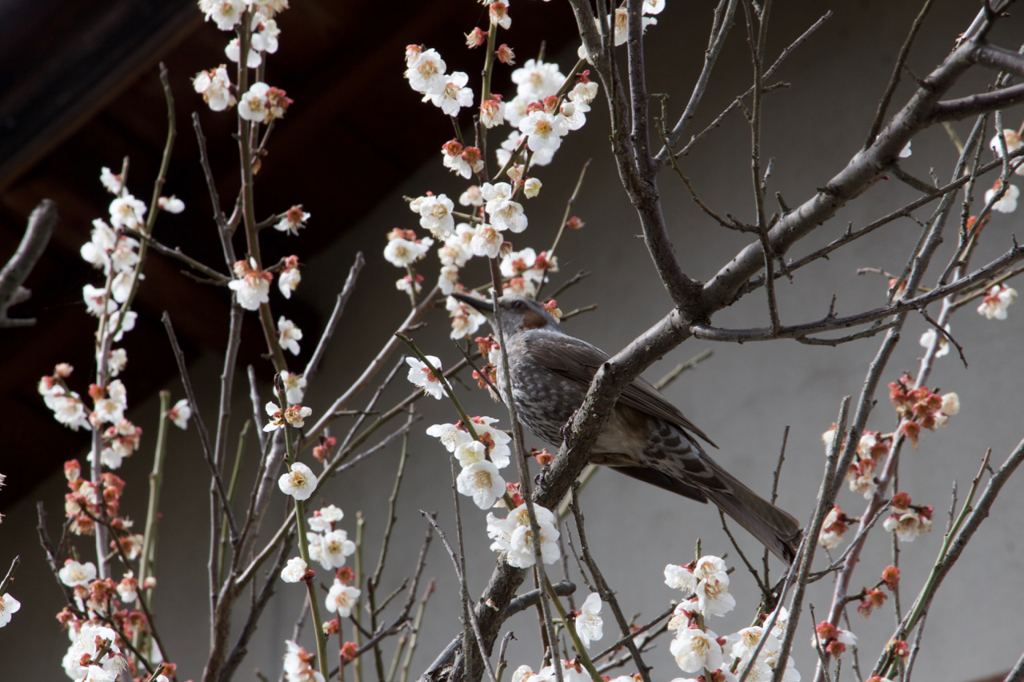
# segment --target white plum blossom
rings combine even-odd
[[[285,582],[292,583],[296,583],[303,579],[308,568],[306,562],[300,557],[294,557],[287,562],[287,564],[280,574],[281,579]]]
[[[621,7],[615,11],[614,20],[614,46],[620,46],[625,43],[628,37],[628,14],[625,7]],[[650,17],[643,17],[642,22],[642,28],[645,33],[647,26],[657,24],[657,19]]]
[[[512,73],[512,81],[517,84],[517,95],[528,98],[527,101],[539,101],[548,96],[556,94],[565,81],[565,76],[560,72],[557,64],[543,62],[539,60],[530,59]]]
[[[533,111],[520,121],[518,127],[520,131],[528,136],[528,146],[531,151],[538,152],[546,150],[552,152],[557,151],[564,136],[569,132],[565,117],[560,114],[554,115],[541,111]]]
[[[168,411],[168,416],[178,428],[183,430],[187,429],[188,421],[192,415],[192,410],[188,399],[184,398],[176,402],[174,406]]]
[[[491,462],[485,460],[476,462],[463,468],[457,478],[457,489],[460,494],[472,497],[478,508],[487,509],[493,506],[506,492],[506,482],[501,476],[496,466]]]
[[[443,92],[447,83],[445,76],[446,64],[435,49],[428,49],[417,54],[408,64],[405,76],[409,81],[411,89],[425,95],[430,95]]]
[[[471,88],[467,87],[468,77],[465,72],[454,72],[445,79],[443,88],[438,92],[432,92],[425,95],[425,99],[429,99],[431,103],[440,108],[446,115],[457,116],[461,107],[469,107],[473,105],[473,92]]]
[[[11,620],[13,614],[19,610],[21,606],[20,602],[8,593],[5,593],[0,600],[0,628],[6,626]]]
[[[87,418],[83,403],[78,393],[71,392],[66,395],[55,395],[49,398],[48,404],[53,411],[56,420],[75,431],[80,427],[91,430],[91,426]]]
[[[469,206],[479,207],[483,205],[483,199],[481,191],[478,185],[471,185],[467,190],[460,195],[459,200],[460,205],[468,207]]]
[[[199,9],[205,14],[206,21],[213,20],[221,31],[230,31],[240,22],[241,16],[249,4],[244,0],[199,0]]]
[[[120,193],[123,188],[123,183],[120,174],[115,175],[109,167],[102,167],[101,170],[100,180],[103,186],[111,193],[116,195]]]
[[[317,477],[308,466],[300,462],[295,462],[290,466],[290,471],[279,478],[279,488],[286,494],[300,501],[306,500],[312,495],[317,483]]]
[[[301,273],[298,267],[292,267],[284,270],[280,273],[278,281],[280,293],[287,299],[290,299],[291,295],[297,288],[301,281]]]
[[[480,120],[484,127],[489,129],[495,127],[504,123],[504,116],[506,104],[495,99],[489,99],[480,104]]]
[[[284,677],[289,682],[325,682],[323,675],[314,666],[315,655],[310,653],[293,641],[286,641],[287,651],[284,657],[283,666]]]
[[[482,313],[472,306],[466,305],[450,295],[446,300],[446,307],[449,312],[452,330],[450,336],[454,340],[460,340],[467,337],[472,338],[486,321],[486,317]]]
[[[992,210],[1003,213],[1011,213],[1015,211],[1017,207],[1017,202],[1020,192],[1016,185],[1009,184],[1005,192],[1002,197],[993,203]],[[986,191],[985,196],[986,203],[991,202],[1001,189],[1001,181],[997,180],[993,188]]]
[[[319,532],[329,532],[333,529],[333,524],[340,522],[344,517],[344,511],[334,505],[328,505],[315,512],[313,516],[307,519],[309,528],[314,531]]]
[[[643,14],[660,14],[663,10],[667,0],[644,0],[643,5]]]
[[[441,381],[425,364],[416,358],[406,358],[406,362],[410,367],[407,378],[411,383],[422,388],[425,393],[439,400],[444,393]],[[441,372],[442,368],[440,360],[435,356],[428,355],[426,358],[437,372]]]
[[[490,224],[484,223],[477,226],[470,244],[474,255],[480,257],[495,258],[499,255],[504,239],[500,231]]]
[[[390,239],[384,251],[385,259],[397,267],[405,268],[425,256],[434,240],[428,238],[416,241],[412,241],[399,237]]]
[[[518,568],[526,568],[535,564],[534,541],[527,507],[525,503],[509,513],[505,519],[499,519],[490,512],[487,517],[487,536],[494,541],[491,546],[491,550],[505,553],[508,564]],[[543,562],[547,565],[558,560],[560,556],[557,542],[559,535],[552,512],[541,506],[533,504],[540,533],[540,551]]]
[[[948,416],[953,416],[959,413],[960,407],[960,402],[957,393],[953,392],[942,395],[942,403],[941,412]]]
[[[298,355],[300,351],[299,341],[303,338],[303,332],[293,322],[282,316],[278,321],[278,334],[280,343],[283,348],[289,351],[294,355]]]
[[[684,594],[688,595],[693,593],[696,587],[698,581],[691,570],[685,567],[676,565],[669,564],[664,568],[665,584],[674,589],[678,589]]]
[[[936,341],[937,333],[934,328],[929,328],[920,336],[919,344],[926,349],[931,348]],[[942,335],[939,339],[939,344],[934,356],[936,358],[946,356],[950,351],[950,345],[945,335]],[[949,332],[949,326],[946,324],[946,331]]]
[[[91,562],[87,562],[83,564],[71,559],[67,559],[64,566],[58,572],[58,576],[62,583],[68,587],[84,586],[88,587],[89,583],[96,579],[97,573],[96,565]]]
[[[238,110],[239,116],[245,120],[257,122],[263,122],[267,117],[269,102],[267,98],[268,85],[262,82],[258,82],[253,84],[247,92],[242,95]]]
[[[932,526],[932,520],[911,509],[902,513],[889,516],[883,523],[883,528],[888,531],[894,532],[899,540],[903,542],[912,542],[919,534],[930,531]]]
[[[1012,129],[1003,129],[1003,136],[1007,154],[1012,154],[1021,148],[1022,142],[1020,134],[1016,131]],[[990,142],[990,146],[995,154],[1002,158],[1003,155],[1002,148],[999,141],[999,137],[998,133]],[[1018,157],[1011,163],[1016,165],[1014,171],[1016,175],[1024,175],[1024,163],[1023,165]]]
[[[471,439],[467,441],[459,443],[454,450],[454,455],[462,467],[468,467],[479,462],[486,461],[487,450],[485,444]]]
[[[240,47],[238,37],[229,42],[225,49],[225,54],[231,62],[238,63],[240,58]],[[259,51],[250,47],[247,53],[247,67],[251,69],[258,68],[262,63],[262,57]]]
[[[498,419],[485,416],[472,417],[474,428],[480,440],[486,447],[490,460],[500,469],[509,465],[511,453],[509,445],[511,438],[506,432],[490,426],[498,421]]]
[[[121,271],[115,276],[111,282],[111,297],[118,303],[123,303],[128,300],[135,280],[133,273],[129,271]],[[145,278],[140,272],[139,279]]]
[[[985,295],[982,303],[977,309],[979,314],[989,319],[994,319],[1003,320],[1007,319],[1007,309],[1012,303],[1017,294],[1016,290],[1001,284],[992,287]]]
[[[280,376],[285,389],[287,399],[290,404],[300,404],[304,397],[304,391],[308,382],[302,375],[286,371],[281,371]]]
[[[108,208],[111,218],[111,225],[115,230],[120,228],[139,229],[143,223],[143,217],[147,210],[146,205],[127,192],[113,200]]]
[[[125,369],[128,361],[126,349],[122,348],[110,350],[108,358],[108,368],[111,377],[115,377]]]
[[[304,211],[301,205],[297,205],[291,207],[284,215],[281,220],[274,225],[274,229],[294,235],[298,235],[298,229],[306,227],[306,222],[310,219],[311,214]]]
[[[728,591],[729,580],[727,572],[713,572],[700,579],[695,589],[695,593],[698,600],[698,608],[701,613],[706,616],[714,615],[721,616],[735,608],[736,604],[735,598]]]
[[[115,682],[120,674],[128,668],[127,662],[116,644],[117,634],[110,628],[85,623],[78,632],[63,659],[62,664],[67,675],[77,682]]]
[[[242,308],[253,311],[258,310],[262,303],[269,303],[269,287],[273,277],[272,273],[257,269],[255,259],[251,258],[249,262],[242,260],[236,262],[233,267],[236,278],[228,283],[228,287],[236,292],[236,299]]]
[[[337,613],[339,617],[344,618],[349,617],[356,602],[361,593],[360,589],[344,584],[336,578],[326,598],[326,606],[328,610],[333,613]]]
[[[602,639],[603,635],[603,620],[599,614],[602,607],[602,602],[599,593],[591,593],[581,607],[575,621],[575,630],[585,648],[589,648],[590,642]]]
[[[514,233],[519,233],[525,230],[528,224],[528,220],[524,213],[522,205],[512,200],[513,192],[512,187],[509,183],[499,182],[494,184],[485,183],[480,187],[485,202],[485,210],[491,217],[491,223],[495,229],[501,231],[508,230]]]
[[[118,330],[113,339],[114,342],[120,342],[125,333],[133,330],[136,322],[138,314],[130,309],[125,315],[122,323],[120,310],[115,310],[110,316],[107,328],[108,335],[111,330]]]
[[[524,183],[523,189],[524,195],[528,198],[533,198],[539,195],[539,192],[542,186],[541,181],[535,177],[529,177]]]
[[[681,670],[685,672],[699,672],[704,669],[717,670],[723,666],[722,646],[717,643],[717,635],[710,630],[702,631],[696,628],[686,628],[679,631],[677,635],[670,644],[670,650]]]
[[[326,570],[331,570],[345,566],[346,558],[356,552],[356,546],[348,537],[346,531],[339,529],[324,534],[320,541],[320,555],[317,559]]]
[[[251,41],[252,47],[256,50],[272,54],[278,51],[280,30],[277,25],[277,21],[268,16],[264,15],[261,6],[261,12],[253,14],[253,27],[254,31]]]
[[[219,112],[235,105],[237,101],[231,90],[230,78],[225,67],[223,65],[215,69],[198,73],[193,80],[193,86],[195,91],[203,96],[212,111]]]
[[[459,283],[459,268],[454,265],[445,265],[440,270],[438,281],[438,285],[443,295],[447,296],[454,292],[456,287]]]
[[[454,453],[459,446],[465,443],[477,442],[464,430],[459,428],[457,424],[436,424],[427,428],[426,433],[427,435],[438,438],[445,447],[449,453]]]
[[[185,209],[185,205],[183,201],[172,194],[170,197],[161,196],[158,200],[158,207],[167,212],[174,214],[181,214]]]
[[[454,233],[454,219],[451,213],[454,207],[453,203],[444,193],[436,196],[428,196],[419,204],[420,226],[431,231],[441,240]],[[425,247],[432,245],[433,241],[431,240]]]
[[[508,14],[508,5],[504,2],[492,2],[489,6],[489,15],[491,24],[502,28],[508,30],[511,24],[511,18]]]

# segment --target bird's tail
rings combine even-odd
[[[717,488],[701,487],[702,492],[717,506],[764,545],[774,554],[788,564],[792,564],[802,537],[802,528],[794,517],[759,496],[738,480],[719,467],[715,467],[720,477],[727,485]]]

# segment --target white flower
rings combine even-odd
[[[262,11],[253,15],[253,29],[260,29],[252,34],[252,45],[254,49],[272,54],[278,50],[279,44],[278,38],[280,34],[280,30],[277,25],[276,20],[267,16],[263,16]]]
[[[468,467],[472,465],[486,460],[486,448],[483,443],[471,439],[467,441],[459,444],[454,451],[454,455],[462,467]]]
[[[299,268],[293,267],[285,270],[281,273],[278,280],[279,284],[279,289],[281,293],[286,299],[290,299],[291,295],[297,288],[301,281],[301,274]]]
[[[306,379],[301,375],[283,370],[280,374],[282,382],[286,390],[287,401],[291,404],[300,404],[304,397],[304,393],[307,383]]]
[[[942,404],[941,411],[948,416],[953,416],[959,413],[960,407],[960,402],[958,396],[955,392],[950,392],[942,396]]]
[[[470,244],[473,254],[480,257],[496,258],[500,252],[501,246],[505,241],[500,231],[491,225],[485,223],[477,226]]]
[[[715,576],[720,580],[728,584],[729,578],[726,565],[721,558],[711,555],[705,555],[697,561],[694,571],[694,575],[699,581],[711,576]]]
[[[509,445],[511,441],[511,436],[499,429],[494,428],[490,425],[496,423],[498,419],[485,416],[481,416],[472,418],[474,429],[482,444],[486,446],[490,460],[500,469],[509,465],[511,452]]]
[[[481,188],[482,195],[486,202],[485,209],[490,216],[493,226],[498,230],[509,230],[514,233],[519,233],[526,229],[528,222],[521,204],[512,200],[512,187],[508,183],[500,182],[495,184],[484,183]],[[478,226],[478,231],[484,226]]]
[[[565,81],[565,76],[560,72],[557,64],[531,59],[525,62],[521,68],[515,70],[511,77],[513,82],[517,84],[517,95],[527,98],[528,102],[543,100],[547,96],[556,94]],[[511,126],[517,124],[510,121]]]
[[[451,213],[455,205],[445,194],[426,197],[419,206],[420,222],[421,227],[430,230],[439,238],[445,238],[454,232],[454,220]],[[426,246],[429,247],[432,242]]]
[[[445,79],[443,88],[438,92],[433,92],[426,95],[434,105],[440,108],[446,115],[457,116],[460,108],[473,106],[473,92],[471,88],[465,87],[469,77],[463,72],[454,72]]]
[[[480,120],[485,128],[493,128],[504,123],[504,114],[506,106],[505,102],[499,102],[494,99],[489,99],[481,103],[480,112]]]
[[[1007,309],[1012,303],[1017,294],[1015,289],[1000,284],[992,287],[986,294],[981,305],[978,308],[978,313],[989,319],[994,319],[1003,320],[1007,319]]]
[[[75,431],[80,427],[91,430],[84,408],[84,404],[76,392],[72,392],[68,395],[55,395],[49,398],[48,404],[54,412],[55,419]]]
[[[63,567],[58,571],[58,576],[63,584],[69,587],[86,586],[97,577],[97,567],[91,561],[84,564],[68,559]]]
[[[185,208],[184,202],[180,199],[173,195],[169,197],[160,196],[158,200],[158,207],[167,212],[174,214],[179,214],[183,212]]]
[[[665,584],[674,589],[678,589],[687,595],[693,593],[698,582],[692,571],[682,566],[667,564],[664,570],[665,580]]]
[[[193,85],[196,92],[202,95],[212,111],[220,112],[236,104],[236,97],[232,94],[230,79],[225,67],[221,66],[215,69],[198,73],[193,80]]]
[[[346,531],[340,529],[324,533],[320,543],[320,556],[318,560],[327,571],[344,566],[346,562],[346,557],[352,555],[356,549],[355,544],[348,539]]]
[[[315,512],[313,517],[307,519],[309,528],[314,531],[319,532],[330,532],[332,529],[332,524],[340,522],[344,517],[344,513],[341,509],[334,505],[328,505]]]
[[[178,428],[183,430],[187,429],[188,421],[192,415],[192,410],[189,402],[185,397],[176,402],[174,406],[168,411],[168,416]]]
[[[932,347],[936,340],[937,333],[934,328],[928,328],[922,335],[919,341],[920,345],[927,349]],[[942,357],[948,354],[950,350],[948,340],[944,334],[939,340],[939,344],[934,357]],[[949,325],[946,325],[946,331],[949,332]]]
[[[763,627],[753,626],[741,630],[736,633],[726,637],[726,646],[731,656],[747,661],[765,634]],[[781,647],[781,641],[769,632],[761,651],[761,655],[777,652]]]
[[[681,670],[685,672],[698,672],[704,669],[715,670],[723,666],[722,648],[717,641],[717,635],[710,630],[704,631],[694,628],[688,628],[680,630],[670,645],[670,650]]]
[[[473,498],[475,504],[481,509],[487,509],[493,506],[497,499],[502,498],[506,491],[506,484],[495,465],[491,462],[485,460],[476,462],[463,468],[457,478],[457,488],[459,493]]]
[[[111,283],[111,297],[118,303],[123,303],[128,300],[135,280],[132,272],[128,271],[120,271],[113,279]],[[141,279],[145,276],[140,273],[139,278]]]
[[[359,589],[344,584],[336,578],[326,598],[326,608],[332,613],[336,612],[340,618],[345,618],[349,617],[356,602],[361,593]]]
[[[454,292],[457,284],[459,283],[459,268],[454,265],[445,265],[440,270],[438,282],[442,294],[447,296]]]
[[[100,180],[103,186],[111,193],[116,195],[120,193],[123,188],[123,183],[120,174],[116,175],[107,167],[102,167],[101,170]]]
[[[21,606],[20,602],[8,593],[5,593],[0,600],[0,628],[6,626],[11,620],[13,614],[19,610]]]
[[[568,133],[565,117],[560,114],[554,115],[541,111],[533,111],[520,121],[518,127],[520,131],[528,136],[528,148],[535,152],[546,150],[553,152],[558,149],[564,136]]]
[[[410,241],[403,238],[397,238],[389,240],[384,252],[385,259],[400,268],[405,268],[420,259],[429,251],[429,247],[433,244],[433,240],[427,239],[416,241]]]
[[[269,288],[272,277],[271,273],[256,269],[255,259],[251,259],[248,263],[244,261],[238,261],[234,264],[233,269],[236,278],[228,283],[229,288],[236,292],[236,297],[239,305],[245,309],[253,311],[258,310],[262,303],[269,303]]]
[[[492,513],[487,516],[487,535],[494,541],[491,546],[492,550],[506,553],[506,560],[512,567],[525,568],[535,564],[534,545],[527,507],[525,503],[511,512],[506,519],[498,519]],[[557,543],[559,532],[554,524],[554,515],[547,509],[535,504],[534,508],[541,536],[540,541],[541,556],[544,563],[549,564],[557,561],[560,555]]]
[[[426,428],[426,434],[439,439],[442,445],[444,445],[448,452],[453,453],[460,445],[475,442],[465,430],[459,429],[457,424],[436,424]]]
[[[300,462],[296,462],[291,465],[290,471],[279,478],[279,488],[286,494],[291,496],[295,499],[302,501],[307,499],[312,495],[317,483],[317,477],[308,466]]]
[[[735,598],[728,591],[729,578],[726,573],[711,573],[699,581],[695,589],[695,593],[698,600],[698,610],[705,616],[715,615],[721,616],[735,608],[736,604]]]
[[[532,177],[526,180],[523,187],[524,195],[528,198],[533,198],[539,195],[539,192],[542,186],[541,182],[538,178]]]
[[[406,361],[410,368],[407,379],[412,383],[424,389],[424,392],[439,400],[442,396],[444,391],[439,379],[427,367],[427,366],[416,358],[407,358]],[[436,371],[441,372],[442,369],[440,361],[437,357],[428,355],[426,357]]]
[[[306,562],[300,557],[294,557],[287,562],[287,564],[280,574],[282,580],[289,583],[297,583],[304,577],[308,568]]]
[[[483,205],[483,199],[481,191],[478,185],[471,185],[467,190],[460,195],[459,200],[460,205],[465,206],[474,206],[478,207]]]
[[[296,205],[291,207],[284,215],[284,217],[274,225],[274,229],[295,235],[298,235],[298,230],[305,227],[312,214],[304,211],[300,205]]]
[[[293,322],[282,316],[278,321],[278,334],[280,343],[283,348],[293,353],[293,355],[298,355],[300,351],[299,341],[303,338],[303,332]]]
[[[446,300],[446,307],[452,320],[452,328],[451,339],[458,340],[467,337],[471,338],[486,321],[486,317],[474,307],[466,305],[453,297],[449,296]]]
[[[778,614],[770,634],[781,640],[784,638],[786,628],[788,627],[789,612],[787,608],[780,605],[777,610]],[[770,622],[775,613],[775,611],[765,617],[765,624]]]
[[[614,20],[614,46],[620,46],[625,43],[628,37],[628,15],[625,7],[621,7],[615,11]],[[644,17],[642,20],[642,28],[645,33],[647,26],[657,24],[657,20],[652,17]]]
[[[134,576],[132,571],[129,571],[117,585],[116,590],[122,603],[127,604],[135,602],[138,597],[138,581]],[[141,552],[141,547],[142,535],[136,535],[140,543],[132,543],[133,550],[137,545]]]
[[[603,621],[599,614],[602,607],[602,602],[599,593],[591,593],[584,602],[575,621],[575,630],[585,648],[589,648],[590,642],[602,639],[603,635]]]
[[[1019,190],[1015,185],[1009,184],[1004,195],[992,205],[992,210],[1003,213],[1011,213],[1015,211],[1017,207],[1017,200],[1020,194]],[[1001,181],[997,180],[992,189],[986,191],[985,196],[986,203],[990,202],[997,194],[1001,188]]]
[[[121,228],[138,229],[142,224],[142,220],[147,210],[146,205],[130,194],[126,193],[114,199],[109,206],[109,211],[111,218],[111,225],[115,230]]]
[[[118,636],[112,629],[87,623],[82,626],[63,659],[62,664],[68,677],[79,682],[114,682],[122,671],[126,670],[128,665],[115,642]],[[106,653],[99,659],[101,650]]]
[[[644,0],[643,5],[643,14],[660,14],[663,10],[667,0]]]
[[[1022,144],[1021,136],[1014,129],[1003,129],[1003,136],[1007,153],[1011,154],[1018,150]],[[1000,135],[998,134],[991,139],[990,146],[994,153],[1001,157],[1003,156],[1002,149],[999,140]]]
[[[238,109],[239,116],[248,121],[262,122],[268,118],[269,108],[269,101],[267,95],[269,87],[266,83],[258,82],[253,84],[247,92],[241,96],[241,100]]]
[[[212,19],[221,31],[230,31],[240,21],[241,15],[246,9],[247,3],[243,0],[200,0],[199,5],[200,11],[204,12],[207,22]]]
[[[229,42],[225,49],[225,54],[231,62],[238,63],[240,56],[240,49],[238,37]],[[259,67],[262,63],[262,58],[258,50],[251,46],[247,53],[247,67],[253,69]]]
[[[404,76],[409,80],[410,86],[414,91],[427,95],[443,92],[447,83],[445,77],[446,65],[434,48],[418,53],[409,64]]]
[[[108,358],[108,368],[111,377],[115,377],[125,369],[128,361],[126,349],[122,348],[110,350]]]
[[[909,510],[899,515],[895,514],[888,517],[883,523],[884,529],[891,532],[895,532],[899,540],[905,542],[912,542],[919,534],[931,531],[932,520],[919,515],[915,510]]]
[[[315,655],[309,653],[302,647],[292,641],[286,641],[287,651],[284,657],[283,668],[287,682],[325,682],[323,675],[312,665]]]

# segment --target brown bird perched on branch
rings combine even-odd
[[[715,444],[647,381],[638,377],[624,390],[590,454],[590,463],[605,465],[627,475],[700,502],[710,500],[787,564],[792,562],[801,538],[801,527],[794,517],[763,499],[713,461],[690,434]],[[563,441],[561,431],[582,404],[595,372],[610,356],[593,345],[566,334],[556,319],[536,300],[508,295],[498,299],[496,312],[490,302],[458,293],[452,296],[485,314],[493,327],[500,325],[507,348],[512,390],[520,420],[541,440],[557,447]],[[499,363],[497,385],[507,404],[505,373]]]

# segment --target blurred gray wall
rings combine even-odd
[[[880,339],[868,339],[833,348],[804,346],[792,341],[738,345],[687,341],[647,373],[651,379],[709,347],[715,354],[668,388],[667,396],[720,445],[715,459],[762,494],[767,494],[785,427],[791,428],[778,503],[803,520],[810,514],[825,462],[821,436],[834,420],[843,395],[857,395]],[[766,96],[762,151],[774,160],[769,187],[795,206],[827,181],[860,146],[918,4],[860,0],[837,3],[787,2],[773,7],[768,55],[770,60],[828,9],[835,15],[782,65],[774,78],[791,84]],[[650,262],[609,154],[605,102],[599,99],[585,129],[569,135],[551,166],[536,171],[544,184],[540,197],[525,202],[531,228],[515,238],[516,247],[548,248],[584,160],[593,160],[573,211],[587,223],[583,231],[566,234],[559,248],[558,284],[582,268],[592,275],[558,298],[563,311],[595,303],[599,308],[566,323],[567,330],[614,353],[665,314],[671,305]],[[901,547],[902,607],[907,610],[940,546],[953,480],[963,496],[986,448],[1000,462],[1024,434],[1020,388],[1024,310],[1019,302],[1006,321],[987,321],[967,306],[953,319],[953,332],[966,349],[968,369],[952,355],[938,360],[930,385],[959,392],[963,410],[940,433],[924,433],[919,450],[904,449],[899,484],[916,502],[936,506],[935,531]],[[738,609],[709,623],[720,636],[747,626],[757,605],[757,590],[722,532],[715,510],[603,470],[581,494],[588,532],[597,559],[627,614],[651,618],[678,595],[662,584],[663,566],[690,560],[699,538],[705,553],[728,555]],[[923,679],[958,682],[1009,669],[1020,654],[1019,627],[1024,606],[1024,502],[1020,473],[1009,485],[933,604],[916,672]],[[364,250],[368,263],[307,401],[317,417],[363,368],[405,316],[408,302],[393,286],[400,273],[381,257],[388,229],[417,225],[401,198],[431,191],[457,197],[464,186],[433,160],[353,232],[308,264],[297,295],[328,312],[357,250]],[[182,679],[199,678],[208,640],[206,576],[208,482],[195,430],[171,435],[158,549],[158,624]],[[24,606],[0,635],[5,679],[63,679],[59,664],[68,643],[53,618],[61,603],[35,539],[35,498],[47,502],[51,532],[58,532],[64,481],[59,474],[6,516],[0,530],[2,557],[20,554],[23,562],[12,591]],[[819,319],[835,293],[841,316],[884,303],[885,279],[854,274],[858,266],[900,271],[920,232],[915,223],[905,219],[779,282],[778,297],[783,324]],[[422,434],[428,424],[456,420],[447,404],[420,401],[383,588],[388,594],[413,567],[426,526],[418,510],[433,510],[454,540],[450,469],[444,448]],[[647,36],[650,92],[668,94],[673,117],[683,108],[702,60],[712,4],[672,1]],[[719,211],[752,221],[748,129],[735,112],[681,163],[705,202]],[[699,212],[671,171],[660,177],[666,215],[684,269],[693,277],[707,279],[751,238],[722,229]],[[326,486],[323,499],[345,509],[343,527],[353,534],[358,510],[366,517],[366,566],[373,570],[399,452],[392,446]],[[424,576],[438,579],[411,673],[421,671],[459,629],[457,587],[449,558],[435,541]],[[304,594],[300,586],[281,584],[236,679],[251,679],[255,667],[275,679]],[[917,197],[892,178],[879,184],[789,254],[794,258]],[[742,23],[734,28],[690,135],[702,129],[751,81]],[[977,3],[938,1],[908,62],[922,75],[941,60],[976,11]],[[124,504],[140,525],[145,515],[145,485],[156,429],[155,399],[130,412],[147,433],[143,448],[119,473],[131,482]],[[470,593],[479,595],[493,567],[483,513],[461,497]],[[948,178],[956,151],[944,132],[934,128],[917,136],[906,168],[920,177]],[[852,630],[861,638],[861,669],[867,673],[894,627],[892,599],[868,621],[851,614]],[[509,665],[539,665],[536,616],[529,612],[510,621]],[[878,530],[869,541],[851,589],[873,584],[892,557],[889,536]],[[715,317],[717,327],[767,326],[765,296],[758,291]],[[190,367],[207,423],[212,423],[221,359],[210,354]],[[1009,247],[1021,212],[994,217],[973,262],[986,263]],[[450,365],[461,357],[447,338],[447,321],[440,311],[415,335],[418,345]],[[884,377],[885,383],[918,366],[923,319],[914,318]],[[814,673],[807,613],[793,655],[805,681]],[[663,640],[649,657],[658,681],[681,676]],[[883,383],[869,429],[889,431],[896,424]],[[482,392],[462,391],[470,413],[507,418]],[[808,600],[823,619],[832,593],[825,580],[812,588]],[[242,378],[236,383],[235,428],[252,412]],[[1022,26],[1016,20],[995,32],[996,42],[1012,48]],[[850,515],[860,514],[865,501],[844,488],[838,501]],[[409,391],[403,373],[381,404],[389,405]],[[285,506],[280,498],[268,514],[265,530],[276,528]],[[316,211],[309,229],[330,229],[330,212]],[[906,77],[894,97],[893,110],[902,105],[911,89]],[[751,558],[761,553],[740,530],[737,537]],[[1018,108],[1003,114],[1008,128],[1022,123]],[[961,96],[984,81],[967,79],[953,94]],[[432,254],[422,268],[430,284],[437,264]],[[465,274],[482,283],[484,269],[478,261]],[[129,388],[142,360],[134,357],[125,379]],[[951,236],[934,263],[944,265],[951,251]],[[605,645],[616,633],[606,609]],[[253,474],[256,449],[249,447],[246,474]],[[561,54],[557,62],[568,72],[574,55]],[[519,4],[517,21],[526,21],[529,7]],[[338,188],[338,211],[344,210],[344,188]],[[313,650],[308,624],[302,639]],[[306,345],[320,330],[306,330]],[[426,106],[416,116],[438,114]]]

